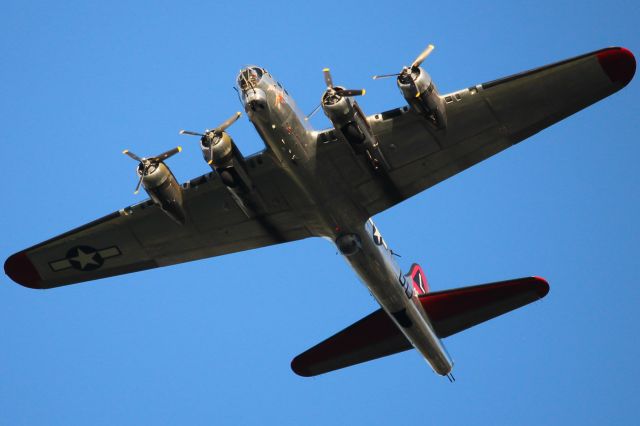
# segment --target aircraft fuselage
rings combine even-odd
[[[356,203],[343,188],[338,177],[334,180],[318,179],[315,171],[323,165],[317,162],[316,151],[317,132],[313,130],[288,93],[269,73],[258,67],[249,67],[241,70],[238,80],[242,101],[249,118],[267,146],[268,150],[310,203],[316,206],[319,216],[314,221],[318,235],[331,239],[374,297],[416,349],[423,355],[437,374],[446,375],[450,373],[453,363],[446,350],[435,333],[426,313],[420,304],[415,290],[407,281],[390,250],[364,208]]]

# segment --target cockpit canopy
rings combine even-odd
[[[243,91],[251,88],[256,86],[260,81],[262,77],[266,71],[260,67],[254,66],[250,66],[240,71],[240,74],[238,75],[237,82],[238,87]]]

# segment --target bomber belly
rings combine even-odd
[[[370,219],[360,232],[352,234],[358,236],[350,239],[345,236],[339,237],[336,243],[347,261],[357,273],[372,294],[413,346],[423,355],[435,372],[441,375],[446,375],[450,373],[453,363],[445,348],[436,334],[426,313],[421,306],[417,296],[412,286],[406,279],[397,264],[393,259],[393,254],[389,249],[374,224]]]
[[[419,302],[412,285],[408,283],[367,213],[366,208],[358,203],[341,180],[338,173],[333,174],[324,164],[318,164],[316,136],[284,89],[268,76],[263,76],[260,80],[242,85],[244,105],[251,121],[268,147],[268,151],[296,185],[300,192],[294,196],[304,198],[304,204],[312,205],[319,216],[314,218],[314,234],[332,239],[373,295],[413,346],[424,356],[437,374],[446,375],[451,371],[452,361],[436,335],[426,314]]]
[[[276,160],[300,190],[298,196],[304,197],[306,203],[314,205],[321,218],[322,226],[314,230],[317,235],[328,237],[334,240],[344,229],[348,229],[367,220],[367,215],[363,206],[359,206],[345,188],[338,175],[333,175],[327,171],[323,164],[318,164],[316,154],[316,135],[300,115],[292,100],[287,97],[282,101],[277,101],[279,94],[266,90],[262,104],[251,105],[251,96],[247,102],[247,111],[254,126],[268,147],[268,151]]]

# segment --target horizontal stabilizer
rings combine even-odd
[[[419,300],[429,317],[436,334],[441,338],[449,336],[542,298],[549,292],[549,285],[544,279],[536,277],[528,277],[494,283],[430,293],[420,296]],[[411,349],[412,346],[384,311],[380,309],[294,358],[290,366],[296,374],[303,376],[313,376]]]
[[[420,298],[421,303],[427,314],[438,337],[444,338],[533,302],[545,296],[549,290],[548,284],[544,279],[537,277],[524,278],[462,288],[430,293]]]

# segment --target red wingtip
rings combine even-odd
[[[628,84],[634,76],[636,68],[636,62],[633,53],[625,48],[619,47],[615,47],[600,52],[596,55],[601,66],[612,82],[617,83],[621,83],[623,87]]]
[[[41,278],[34,266],[28,258],[25,252],[18,252],[9,257],[4,264],[4,268],[5,274],[9,276],[15,282],[29,288],[40,289]]]
[[[548,294],[550,287],[547,281],[543,278],[538,276],[531,277],[534,279],[538,282],[538,293],[540,297],[541,298],[542,298]]]

